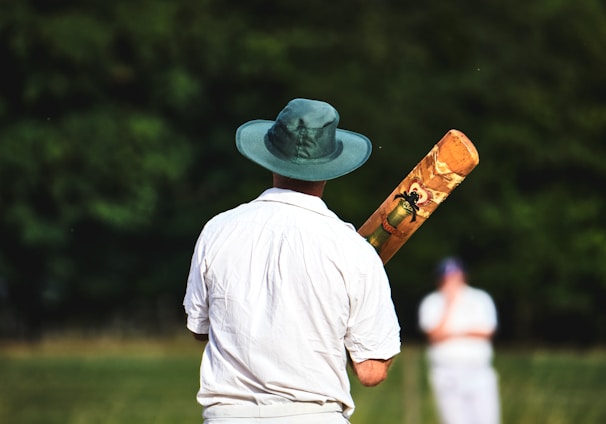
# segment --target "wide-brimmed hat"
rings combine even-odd
[[[335,108],[325,102],[306,99],[294,99],[280,112],[275,121],[267,120],[252,120],[240,126],[236,133],[236,145],[242,155],[272,172],[291,178],[308,181],[322,181],[337,178],[356,169],[366,162],[370,155],[372,148],[370,140],[361,134],[337,128],[339,120],[339,115]]]

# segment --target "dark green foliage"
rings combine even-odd
[[[137,317],[153,326],[179,314],[191,250],[202,224],[216,212],[253,198],[270,183],[270,175],[239,156],[234,147],[235,128],[244,121],[257,118],[272,119],[291,97],[319,98],[331,102],[341,113],[341,127],[369,135],[375,150],[366,167],[327,185],[326,202],[343,218],[359,225],[450,127],[460,129],[474,141],[481,155],[480,165],[388,265],[405,335],[414,337],[419,297],[432,288],[431,269],[442,254],[458,254],[470,265],[472,282],[493,292],[501,313],[501,337],[589,343],[606,340],[606,319],[599,301],[606,295],[606,232],[600,218],[604,209],[601,190],[606,180],[605,146],[601,138],[606,132],[605,80],[602,75],[606,65],[606,11],[599,0],[519,2],[434,2],[430,5],[406,2],[306,2],[304,7],[291,2],[263,1],[53,1],[5,1],[0,19],[0,54],[4,78],[0,82],[0,269],[0,334],[34,333],[52,323],[105,322],[111,317]]]

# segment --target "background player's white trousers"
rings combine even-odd
[[[498,376],[493,368],[488,366],[466,366],[462,367],[438,366],[431,369],[430,374],[430,379],[441,420],[445,424],[498,424],[500,420],[500,405],[498,385]]]

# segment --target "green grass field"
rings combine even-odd
[[[49,341],[33,346],[9,344],[0,346],[0,424],[76,424],[201,423],[200,410],[195,402],[201,346],[187,337],[169,341],[147,341],[125,342],[107,339]],[[606,352],[602,350],[582,353],[569,351],[498,349],[495,364],[500,375],[504,424],[556,424],[560,423],[591,424],[606,422]],[[437,424],[433,403],[425,377],[426,370],[420,346],[405,347],[395,363],[386,382],[376,388],[364,388],[354,382],[352,388],[357,407],[352,420],[353,424]]]

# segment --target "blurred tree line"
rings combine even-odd
[[[389,0],[334,2],[308,0],[304,7],[294,2],[255,0],[225,2],[216,0],[3,0],[0,18],[0,53],[3,75],[0,86],[0,334],[6,337],[37,337],[45,331],[66,327],[95,328],[111,325],[168,332],[183,321],[181,303],[194,242],[204,222],[218,212],[254,198],[271,183],[269,174],[238,155],[234,146],[235,128],[249,119],[273,119],[291,97],[310,97],[330,102],[341,112],[341,127],[366,134],[374,143],[374,153],[365,167],[328,185],[324,200],[344,219],[359,226],[393,188],[451,127],[464,131],[480,151],[480,165],[387,265],[406,341],[417,336],[416,309],[422,295],[433,288],[432,267],[444,254],[460,255],[470,268],[471,283],[491,292],[499,307],[502,340],[590,344],[606,342],[606,231],[601,215],[604,211],[606,108],[606,8],[601,0],[484,2],[438,0],[428,3]]]

